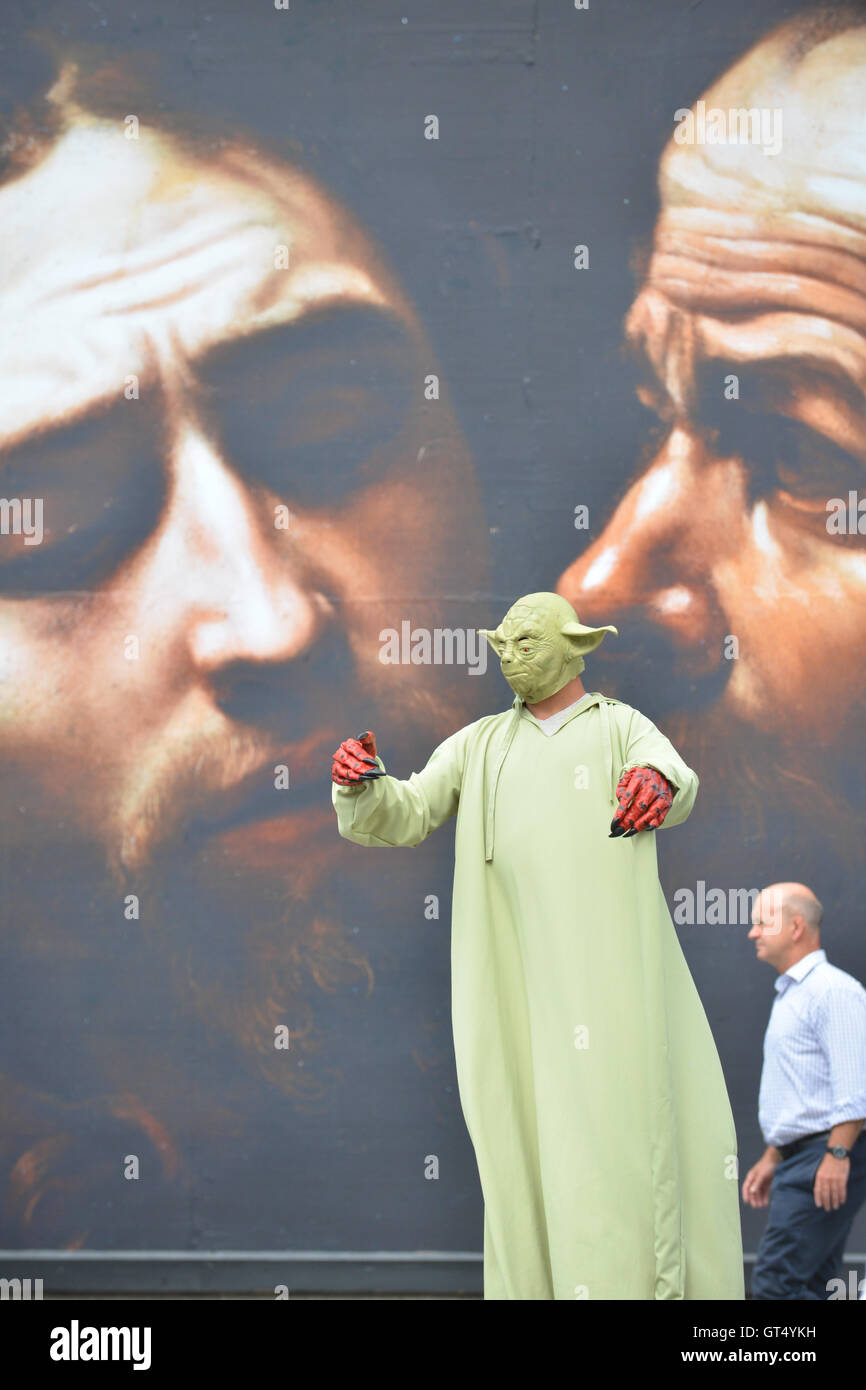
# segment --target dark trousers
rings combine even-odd
[[[852,1149],[846,1199],[838,1210],[828,1212],[814,1203],[814,1178],[826,1151],[828,1139],[819,1139],[777,1165],[771,1186],[768,1220],[759,1248],[752,1280],[752,1298],[763,1300],[827,1300],[829,1280],[841,1275],[842,1258],[853,1221],[866,1196],[866,1130],[865,1126]]]

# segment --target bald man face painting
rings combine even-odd
[[[73,1161],[83,1135],[105,1126],[104,1152],[146,1149],[166,1183],[182,1181],[184,1134],[227,1136],[243,1126],[234,1114],[229,1050],[218,1086],[199,1091],[191,1118],[185,1060],[195,1049],[167,998],[170,989],[212,1029],[228,1031],[250,1061],[245,1077],[262,1072],[289,1096],[310,1096],[316,996],[369,985],[370,970],[348,927],[333,877],[335,848],[328,791],[329,755],[346,727],[386,723],[393,757],[419,736],[425,745],[467,719],[474,685],[456,668],[382,665],[379,634],[408,618],[431,629],[460,621],[439,595],[476,593],[485,576],[484,533],[470,459],[443,386],[428,414],[423,385],[437,364],[416,313],[370,238],[331,194],[302,171],[244,143],[203,145],[146,124],[127,141],[122,120],[88,110],[68,73],[56,86],[58,130],[0,189],[4,244],[0,297],[3,325],[0,457],[4,498],[39,504],[40,542],[11,527],[0,537],[0,830],[15,873],[6,886],[8,933],[22,950],[8,987],[30,1003],[16,1033],[16,1054],[42,1058],[32,1075],[1,1076],[7,1243],[62,1245],[121,1238],[97,1226],[86,1196],[107,1178],[92,1161]],[[53,1051],[28,1038],[36,1000],[58,988],[83,997],[81,1032]],[[291,1066],[274,1053],[275,1027],[292,1036]],[[460,513],[443,522],[443,497],[460,496]],[[234,1081],[239,1106],[250,1090],[239,1062]],[[88,1053],[71,1080],[64,1070],[80,1046]]]
[[[620,626],[625,650],[634,636],[641,645],[642,676],[654,672],[658,698],[697,761],[706,807],[719,789],[749,814],[740,821],[743,843],[764,835],[769,823],[795,846],[818,818],[831,817],[842,858],[854,851],[861,781],[849,755],[864,736],[863,676],[866,603],[866,537],[828,525],[828,501],[866,493],[866,35],[862,27],[789,25],[757,45],[702,96],[707,111],[754,108],[780,114],[781,148],[767,154],[762,142],[686,143],[672,137],[660,164],[661,209],[646,277],[626,321],[627,340],[643,369],[639,397],[657,418],[656,438],[643,465],[602,532],[562,575],[557,587],[588,621],[611,620]]]

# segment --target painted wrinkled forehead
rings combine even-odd
[[[809,232],[812,240],[826,241],[863,257],[866,234],[866,202],[863,191],[866,150],[866,24],[829,37],[795,58],[791,51],[793,25],[759,42],[701,95],[707,110],[751,110],[781,113],[781,147],[777,154],[765,155],[759,142],[677,143],[672,135],[661,160],[659,185],[663,210],[675,217],[679,209],[696,231],[708,228],[723,215],[777,219],[780,226],[788,222],[799,241]]]
[[[349,215],[305,174],[250,150],[224,149],[216,160],[195,159],[169,136],[142,126],[137,139],[127,140],[119,122],[84,118],[74,121],[36,167],[0,189],[4,249],[0,273],[0,317],[8,329],[0,346],[0,374],[8,387],[0,411],[0,434],[11,436],[49,414],[57,417],[116,389],[124,373],[142,371],[147,351],[194,358],[214,343],[298,318],[319,302],[339,300],[401,310],[400,292]]]

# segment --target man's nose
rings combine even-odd
[[[627,623],[629,616],[648,619],[667,634],[692,677],[708,674],[721,662],[727,625],[714,580],[714,568],[735,543],[734,534],[743,523],[744,503],[736,513],[741,480],[734,462],[709,459],[701,439],[687,428],[674,428],[648,469],[630,487],[597,540],[562,574],[556,589],[574,605],[583,623]]]
[[[184,625],[190,657],[196,665],[208,671],[239,660],[282,661],[298,657],[315,642],[323,623],[324,603],[301,576],[290,555],[291,542],[286,531],[274,528],[274,512],[250,492],[207,440],[194,431],[183,437],[175,452],[175,482],[161,542],[162,575],[171,577],[170,597]]]

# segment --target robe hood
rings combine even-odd
[[[522,696],[516,695],[512,703],[513,717],[507,721],[501,734],[501,746],[496,759],[492,778],[488,791],[485,824],[485,861],[492,861],[494,852],[496,797],[501,770],[519,727],[525,702]],[[609,705],[622,703],[598,692],[587,692],[588,696],[579,713],[596,706],[600,709],[600,734],[605,768],[607,772],[609,799],[612,808],[616,808],[616,788],[618,780],[618,772],[614,762],[613,747],[610,724]]]

